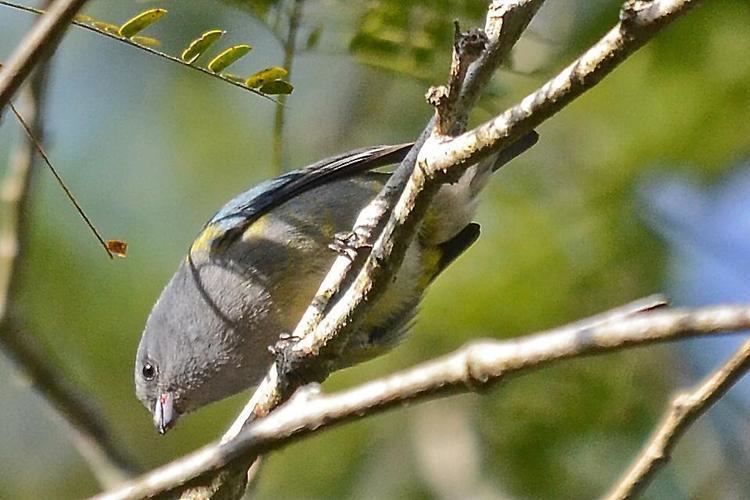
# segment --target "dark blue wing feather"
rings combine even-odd
[[[393,146],[377,146],[359,149],[320,161],[303,169],[292,171],[262,183],[237,196],[220,209],[206,225],[216,226],[225,233],[220,239],[225,241],[242,232],[257,219],[269,211],[303,192],[336,179],[350,176],[401,161],[411,148],[412,143]]]

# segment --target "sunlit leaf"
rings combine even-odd
[[[206,51],[209,47],[223,36],[227,31],[215,29],[217,30],[211,30],[204,33],[198,38],[192,41],[186,49],[182,52],[181,56],[182,60],[188,63],[192,63]]]
[[[270,67],[257,72],[247,78],[244,82],[245,85],[252,88],[259,88],[266,84],[283,78],[287,76],[288,72],[285,68],[275,66],[277,67]]]
[[[106,245],[107,249],[114,255],[123,258],[127,256],[127,249],[128,245],[127,242],[120,240],[107,240]]]
[[[92,27],[105,32],[113,34],[119,34],[120,27],[114,24],[106,22],[99,21],[95,21],[91,23]]]
[[[74,16],[74,20],[81,23],[90,23],[96,20],[92,17],[88,15],[82,14],[76,14],[78,15]]]
[[[127,21],[119,29],[119,34],[126,38],[130,38],[134,36],[163,17],[167,12],[167,10],[159,8],[155,8],[140,13]]]
[[[288,82],[281,80],[278,80],[267,83],[259,88],[259,91],[262,93],[272,95],[286,95],[291,94],[293,90],[293,86]]]
[[[215,73],[219,73],[248,53],[253,48],[249,45],[237,45],[228,48],[221,53],[209,62],[207,66],[209,70]]]
[[[155,38],[151,37],[136,35],[131,38],[131,41],[143,46],[152,47],[158,47],[161,45],[161,41]]]

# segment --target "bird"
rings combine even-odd
[[[157,431],[163,434],[173,427],[181,416],[259,384],[273,361],[271,349],[283,335],[291,334],[338,254],[332,242],[351,229],[360,211],[381,191],[391,174],[376,169],[402,161],[413,143],[359,148],[324,160],[264,182],[232,198],[203,227],[150,311],[137,349],[134,374],[136,396],[151,414]],[[385,353],[398,344],[413,323],[418,304],[429,285],[453,261],[477,240],[480,226],[472,221],[477,203],[477,195],[495,170],[533,145],[539,138],[533,130],[504,150],[468,168],[457,182],[441,186],[405,255],[401,267],[383,296],[370,308],[336,364],[341,369]]]

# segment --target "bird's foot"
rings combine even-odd
[[[352,261],[356,259],[359,250],[363,248],[370,248],[373,246],[368,243],[370,235],[370,231],[365,228],[357,228],[357,231],[348,231],[336,233],[333,242],[328,245],[330,249],[348,258]]]

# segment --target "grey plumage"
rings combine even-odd
[[[136,357],[135,374],[136,395],[153,415],[159,432],[165,432],[183,414],[257,384],[268,369],[272,358],[268,350],[282,333],[291,333],[337,254],[328,248],[336,233],[350,230],[360,210],[379,192],[390,175],[369,170],[401,159],[408,151],[409,145],[368,148],[341,155],[261,184],[229,202],[206,225],[156,303],[146,323]],[[472,168],[458,183],[443,188],[436,196],[429,216],[407,252],[397,277],[380,301],[373,305],[342,362],[342,367],[371,357],[396,345],[410,322],[424,290],[444,266],[466,249],[478,236],[478,226],[470,225],[477,191],[493,169],[494,158]]]

